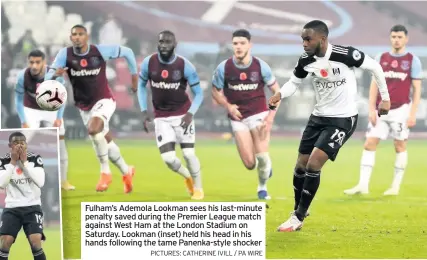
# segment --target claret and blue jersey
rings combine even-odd
[[[96,102],[102,99],[114,99],[109,87],[106,75],[106,61],[123,57],[126,59],[130,71],[132,75],[137,75],[137,68],[135,56],[133,52],[130,48],[118,45],[89,45],[87,52],[79,54],[74,51],[73,47],[64,48],[60,50],[56,57],[52,67],[48,74],[51,79],[55,73],[55,68],[63,68],[67,67],[67,73],[73,89],[74,99],[77,107],[82,110],[86,111],[91,109]]]
[[[188,113],[195,114],[199,108],[203,101],[203,91],[200,86],[200,80],[194,65],[184,57],[176,55],[168,62],[163,61],[158,53],[149,56],[144,59],[141,65],[139,77],[138,90],[138,99],[141,111],[146,111],[148,106],[147,103],[147,90],[146,86],[148,82],[150,83],[155,117],[166,117],[182,115]],[[186,91],[188,84],[194,96],[191,103]]]

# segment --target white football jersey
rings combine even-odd
[[[9,183],[4,187],[6,192],[5,205],[6,208],[12,208],[30,206],[37,205],[41,205],[41,189],[34,183],[32,179],[26,176],[18,166],[14,166],[13,172],[10,179]],[[41,167],[43,170],[43,161],[41,156],[30,152],[27,152],[27,159],[28,163],[27,168],[32,168]],[[0,158],[0,171],[6,171],[5,166],[9,164],[11,159],[10,152],[4,156]]]
[[[354,67],[360,67],[364,60],[366,54],[352,47],[346,47],[329,44],[326,53],[324,57],[309,56],[305,53],[300,57],[293,73],[297,78],[302,79],[310,76],[311,82],[315,90],[317,103],[312,114],[316,116],[327,117],[350,117],[358,114],[357,103],[357,85],[356,76],[354,71]]]

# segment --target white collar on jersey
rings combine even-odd
[[[328,46],[326,51],[325,56],[321,57],[319,57],[315,55],[314,54],[314,58],[317,60],[320,59],[324,59],[329,60],[330,56],[332,52],[332,43],[331,45],[328,41]]]

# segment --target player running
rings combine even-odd
[[[61,177],[61,185],[63,190],[73,190],[76,188],[67,181],[68,162],[68,155],[65,142],[65,131],[63,119],[65,104],[57,111],[45,111],[39,107],[36,101],[36,89],[45,79],[46,74],[49,69],[46,65],[45,54],[39,50],[32,50],[28,56],[28,67],[20,72],[17,79],[15,90],[15,103],[17,112],[23,128],[39,128],[42,123],[47,127],[58,127],[59,129],[60,165]],[[61,76],[55,79],[63,84],[65,84],[64,80]]]
[[[379,115],[386,115],[390,108],[390,101],[383,69],[376,61],[355,48],[333,45],[328,42],[329,29],[323,21],[315,20],[305,24],[301,35],[305,52],[299,59],[289,81],[282,86],[279,93],[275,94],[269,101],[271,106],[276,105],[281,99],[293,95],[301,84],[303,79],[310,75],[311,81],[315,91],[317,102],[306,126],[299,147],[299,153],[294,172],[293,184],[295,199],[294,210],[289,219],[278,227],[278,231],[285,232],[297,231],[301,229],[311,203],[314,198],[319,187],[322,167],[329,160],[334,161],[340,149],[351,136],[357,127],[358,113],[356,100],[357,85],[354,67],[370,71],[376,79],[382,100],[379,104]]]
[[[259,181],[257,194],[259,199],[270,199],[267,190],[267,181],[272,175],[272,163],[269,154],[270,129],[275,113],[273,109],[269,115],[265,93],[265,86],[269,87],[273,93],[278,93],[280,88],[268,64],[259,58],[255,57],[251,55],[251,35],[248,30],[240,29],[232,33],[233,56],[230,58],[221,62],[215,70],[212,82],[212,94],[217,103],[221,105],[227,109],[239,155],[243,163],[248,170],[252,170],[258,167],[258,179]],[[268,125],[263,125],[266,119]]]
[[[175,50],[177,43],[174,33],[166,30],[159,33],[158,48],[158,52],[146,57],[141,64],[141,69],[140,78],[138,86],[138,98],[141,110],[143,114],[144,126],[145,131],[149,132],[149,124],[151,120],[147,112],[147,82],[150,82],[155,117],[154,122],[157,145],[160,151],[162,159],[170,169],[184,177],[187,189],[192,199],[199,200],[204,199],[204,194],[202,184],[200,163],[198,158],[195,153],[195,127],[193,119],[195,114],[203,101],[203,91],[200,86],[199,77],[192,63],[183,57],[175,54]],[[175,145],[176,141],[180,144],[187,167],[183,166],[175,151]],[[191,102],[186,92],[187,84],[189,85],[194,97]]]
[[[41,206],[41,189],[44,185],[45,181],[45,172],[43,166],[43,161],[41,156],[27,151],[27,144],[25,136],[20,132],[14,132],[9,137],[9,142],[10,152],[0,159],[0,188],[6,190],[5,208],[1,216],[0,237],[0,260],[7,260],[10,249],[22,227],[29,242],[35,260],[46,260],[45,254],[42,248],[42,241],[46,240],[43,230],[43,212]]]
[[[96,191],[106,191],[111,183],[112,179],[111,172],[108,159],[117,166],[122,174],[122,178],[124,185],[124,192],[127,193],[131,192],[133,188],[132,179],[135,172],[135,168],[126,164],[126,163],[121,155],[119,147],[115,144],[109,131],[109,121],[116,108],[116,103],[109,87],[106,75],[106,61],[112,59],[124,57],[127,61],[132,77],[132,89],[136,92],[138,76],[135,57],[133,51],[127,47],[116,45],[89,45],[87,30],[83,25],[76,25],[71,28],[71,39],[73,46],[61,49],[57,55],[53,65],[46,78],[48,79],[60,76],[66,71],[69,77],[73,90],[75,104],[80,111],[82,119],[88,130],[88,132],[101,165],[101,174],[100,179],[96,187]]]
[[[378,88],[376,82],[372,79],[369,95],[369,124],[361,160],[360,177],[358,185],[351,189],[345,190],[344,193],[351,195],[360,193],[365,194],[369,194],[369,184],[372,171],[375,161],[375,157],[376,149],[381,139],[386,140],[389,134],[394,138],[394,144],[396,153],[396,157],[394,165],[394,178],[391,187],[383,193],[386,195],[398,195],[406,166],[407,166],[408,157],[406,145],[409,134],[409,128],[414,127],[416,123],[416,115],[421,96],[422,65],[420,59],[405,49],[408,41],[408,31],[403,25],[396,25],[391,28],[390,35],[392,51],[381,53],[376,58],[384,70],[391,101],[391,109],[388,115],[381,117],[377,117],[377,108],[380,100],[378,98]],[[412,103],[411,105],[410,94],[411,84],[413,88],[413,94]]]

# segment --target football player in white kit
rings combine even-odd
[[[46,74],[49,69],[45,60],[45,54],[39,50],[32,50],[28,56],[28,67],[20,72],[17,79],[15,90],[15,104],[17,112],[23,128],[38,128],[42,126],[49,127],[59,127],[60,143],[60,165],[62,188],[65,190],[73,190],[76,188],[67,181],[68,162],[68,155],[65,142],[65,131],[63,119],[65,104],[57,111],[47,111],[40,108],[36,101],[36,89],[45,79]],[[56,80],[64,84],[64,79],[59,76]],[[31,140],[32,134],[26,137]]]
[[[378,90],[376,82],[372,79],[369,95],[369,123],[360,166],[360,176],[359,183],[353,188],[344,191],[345,194],[365,194],[369,193],[369,183],[375,161],[376,149],[381,140],[386,140],[389,135],[394,139],[394,143],[396,154],[394,165],[394,177],[390,188],[384,192],[384,195],[398,195],[408,160],[407,145],[407,140],[409,136],[409,129],[415,125],[418,106],[421,99],[421,90],[422,68],[421,62],[419,58],[405,49],[408,39],[408,30],[402,25],[394,25],[390,31],[391,51],[380,53],[376,58],[381,65],[385,73],[388,89],[390,93],[391,109],[388,115],[383,117],[377,117],[378,95]],[[413,89],[412,100],[410,98],[411,85]]]
[[[293,95],[302,82],[310,74],[312,78],[312,84],[316,93],[316,104],[303,133],[299,148],[299,153],[295,168],[293,181],[295,200],[294,210],[289,218],[277,228],[279,232],[293,232],[301,229],[311,203],[315,196],[320,184],[321,169],[328,160],[334,161],[340,149],[351,136],[356,129],[358,114],[356,99],[357,87],[356,77],[354,71],[355,67],[370,71],[374,76],[377,82],[382,101],[379,105],[379,114],[383,115],[388,113],[390,106],[389,96],[383,70],[377,62],[362,52],[352,47],[346,47],[333,45],[328,42],[329,29],[323,21],[315,20],[305,24],[301,35],[305,52],[298,61],[291,77],[288,82],[283,85],[280,91],[270,98],[269,102],[270,106],[276,106],[281,99]]]

